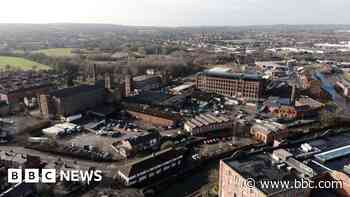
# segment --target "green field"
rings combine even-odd
[[[53,57],[70,57],[74,55],[72,52],[73,49],[71,48],[53,48],[51,49],[45,49],[36,51],[34,52],[41,53],[42,53],[48,56]]]
[[[14,69],[29,70],[34,69],[34,68],[38,70],[47,70],[51,69],[49,66],[38,63],[33,61],[18,57],[0,56],[0,70],[5,69],[9,66],[10,69]]]
[[[25,54],[25,51],[24,50],[16,49],[18,50],[14,50],[13,53],[16,54],[20,54],[18,55]]]

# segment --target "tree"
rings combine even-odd
[[[320,113],[320,121],[323,126],[328,126],[334,124],[336,120],[336,114],[325,109]]]

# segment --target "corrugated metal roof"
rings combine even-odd
[[[190,121],[195,125],[198,127],[204,126],[203,125],[203,124],[195,119],[191,119]]]
[[[195,119],[200,122],[204,124],[205,125],[209,125],[209,122],[199,116],[198,115]]]
[[[204,119],[210,123],[212,123],[210,124],[217,122],[204,114],[201,114],[200,117]]]

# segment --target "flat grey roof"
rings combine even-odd
[[[261,75],[255,74],[237,73],[235,73],[231,72],[231,70],[223,68],[215,68],[207,70],[206,70],[201,73],[203,74],[210,77],[224,78],[229,79],[241,80],[245,80],[258,81],[263,79]]]
[[[298,176],[289,172],[285,169],[278,169],[276,165],[272,163],[272,160],[270,155],[266,153],[256,154],[250,155],[246,157],[241,157],[237,159],[231,159],[233,158],[223,160],[225,163],[242,176],[247,179],[250,178],[255,181],[255,185],[258,189],[266,194],[270,194],[278,192],[285,191],[285,188],[280,187],[272,188],[273,187],[268,188],[264,188],[260,185],[259,181],[266,180],[282,180],[280,181],[286,180],[290,181],[291,186],[293,185],[295,180],[301,180]]]
[[[315,155],[315,157],[323,162],[324,162],[341,157],[345,156],[350,155],[350,145],[346,146],[345,146],[338,148]]]

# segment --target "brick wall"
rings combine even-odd
[[[219,197],[267,197],[267,195],[260,191],[256,188],[249,188],[242,184],[245,180],[245,178],[243,177],[238,173],[222,161],[220,161],[219,184]]]
[[[222,161],[220,161],[219,180],[219,197],[268,197],[266,196],[275,197],[306,197],[310,196],[310,190],[290,190],[282,192],[272,194],[268,195],[264,193],[257,188],[250,188],[242,184],[246,179],[243,177],[237,172],[225,163]]]
[[[262,91],[262,82],[260,81],[239,80],[231,79],[226,79],[213,77],[201,76],[202,75],[198,76],[196,81],[197,85],[197,88],[203,91],[214,93],[225,96],[231,97],[235,97],[243,99],[252,100],[257,100],[261,97]]]
[[[148,123],[152,124],[166,127],[171,126],[172,126],[176,123],[174,122],[176,121],[168,119],[151,115],[143,113],[133,111],[129,110],[127,111],[133,116],[147,123]]]

